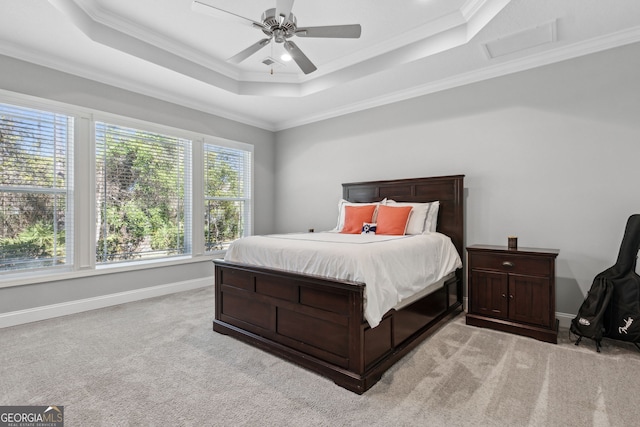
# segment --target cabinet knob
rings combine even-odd
[[[503,293],[502,296],[502,298],[506,298],[506,294]]]
[[[510,294],[509,297],[511,299],[515,298],[513,296],[513,295]]]
[[[503,266],[508,267],[513,267],[514,265],[514,263],[509,261],[504,261],[502,264]]]

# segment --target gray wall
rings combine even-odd
[[[254,232],[259,234],[271,232],[274,227],[274,161],[275,135],[271,132],[106,85],[0,55],[0,89],[15,92],[161,124],[214,136],[221,137],[254,145],[254,213]],[[0,288],[0,314],[52,304],[56,304],[184,281],[196,281],[202,278],[209,278],[213,284],[213,270],[211,260],[198,263],[91,276],[10,287]]]
[[[557,312],[575,313],[596,274],[614,263],[628,216],[640,212],[638,185],[640,181],[640,43],[531,70],[279,132],[277,136],[276,181],[276,228],[278,232],[333,228],[335,223],[342,182],[465,174],[466,214],[466,244],[506,244],[508,235],[517,235],[521,246],[556,248],[560,250],[557,267]]]
[[[574,314],[595,274],[614,263],[627,216],[640,211],[640,198],[636,195],[640,174],[637,162],[640,156],[640,82],[636,76],[640,67],[640,43],[564,62],[280,132],[274,133],[9,58],[0,56],[0,88],[254,144],[255,148],[255,234],[334,228],[342,182],[458,174],[466,174],[466,243],[505,244],[507,235],[518,234],[521,246],[559,248],[557,311]],[[0,313],[181,281],[211,277],[211,262],[193,264],[12,287],[0,288]]]

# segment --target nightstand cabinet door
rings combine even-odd
[[[548,249],[525,248],[513,250],[499,246],[474,245],[467,248],[468,310],[466,317],[466,324],[484,327],[518,334],[553,343],[557,343],[558,322],[555,317],[555,259],[558,254],[558,250]]]
[[[487,316],[500,317],[507,317],[509,308],[507,299],[508,289],[508,275],[504,273],[500,273],[473,269],[470,274],[474,277],[470,278],[473,285],[473,292],[469,292],[471,300],[469,305],[470,309],[475,313]]]
[[[514,321],[529,323],[544,326],[550,326],[551,322],[549,305],[550,299],[549,290],[550,288],[549,279],[544,277],[537,277],[518,275],[509,275],[509,313],[508,318]]]

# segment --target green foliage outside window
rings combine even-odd
[[[67,152],[68,132],[74,120],[62,115],[0,104],[0,270],[13,270],[62,264],[66,263],[66,200]]]
[[[184,220],[185,183],[189,181],[185,176],[186,146],[189,142],[161,135],[100,123],[97,124],[98,148],[96,175],[97,213],[97,237],[96,254],[98,262],[118,261],[181,254],[185,252]]]
[[[191,196],[191,141],[150,132],[97,122],[95,128],[96,149],[95,154],[95,251],[97,264],[187,254],[191,252],[191,197],[204,197],[204,213],[204,230],[194,232],[204,234],[204,250],[211,251],[226,249],[231,242],[243,236],[250,223],[251,197],[250,185],[251,151],[204,143],[204,158],[194,159],[204,164],[204,194]],[[73,160],[69,154],[73,146],[73,117],[49,112],[0,104],[0,271],[47,267],[69,263],[73,245],[71,197],[73,188],[67,188]]]
[[[205,250],[212,251],[226,249],[231,242],[243,236],[244,232],[243,226],[249,207],[247,203],[247,194],[249,177],[248,152],[205,144]]]

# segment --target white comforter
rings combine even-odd
[[[233,242],[225,256],[226,261],[310,274],[365,283],[365,317],[371,327],[377,326],[385,313],[395,305],[462,266],[460,257],[448,236],[438,233],[404,236],[342,234],[333,232],[288,234],[245,237]]]

